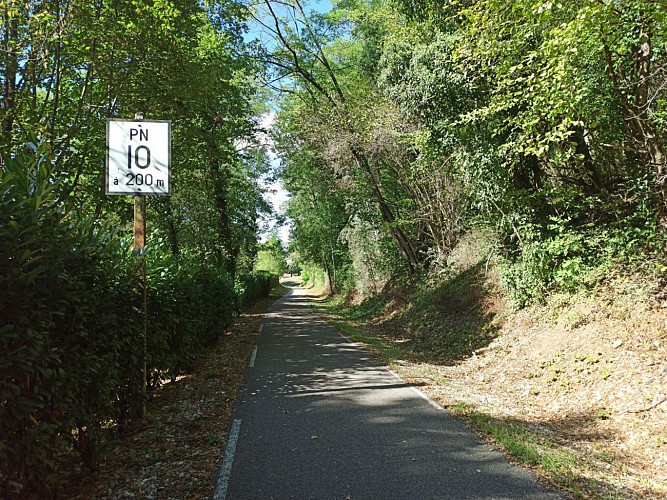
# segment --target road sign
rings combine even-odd
[[[108,119],[107,124],[107,157],[106,195],[167,195],[171,193],[170,176],[171,150],[171,121],[131,120]]]

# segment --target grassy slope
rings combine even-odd
[[[452,258],[451,272],[436,284],[417,290],[390,292],[360,304],[345,304],[340,298],[330,301],[326,311],[344,333],[364,345],[402,377],[415,384],[502,447],[509,454],[538,470],[542,476],[579,498],[664,498],[667,494],[667,312],[636,282],[620,279],[589,295],[551,297],[547,306],[538,306],[516,313],[510,310],[480,235],[473,235]]]

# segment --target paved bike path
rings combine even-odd
[[[509,464],[503,456],[478,440],[468,428],[422,396],[372,359],[368,353],[342,336],[312,312],[302,290],[296,289],[277,303],[263,321],[256,349],[250,361],[246,385],[240,394],[227,448],[213,499],[436,499],[554,499],[562,497],[539,484],[529,471]]]

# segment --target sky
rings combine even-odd
[[[273,208],[276,213],[283,213],[284,204],[288,199],[288,194],[279,181],[274,183],[267,183],[263,186],[268,190],[265,195],[265,199],[270,202]],[[328,12],[332,9],[331,0],[306,0],[304,7],[305,12],[314,11],[322,13]],[[262,129],[269,129],[275,120],[275,113],[271,112],[260,117],[259,124]],[[279,228],[278,235],[286,247],[289,240],[289,224],[285,224]],[[268,152],[272,167],[278,167],[280,161],[275,152],[271,150],[269,145]],[[274,218],[269,221],[269,228],[268,233],[261,236],[260,239],[263,243],[267,239],[271,231],[276,225],[276,219]],[[260,35],[257,30],[251,27],[246,39],[252,39],[256,38]],[[262,136],[261,140],[268,144],[269,139]]]
[[[266,183],[262,186],[267,190],[264,197],[272,206],[275,213],[283,213],[283,208],[285,203],[289,197],[287,192],[279,181],[271,183]],[[270,140],[268,137],[262,137],[262,142],[267,145],[267,152],[273,169],[278,167],[280,161],[271,147]],[[271,112],[261,116],[259,124],[262,129],[269,129],[275,120],[275,113]],[[289,239],[289,226],[286,224],[279,228],[278,234],[284,245],[287,246]],[[269,233],[276,225],[276,219],[272,218],[269,222]],[[260,238],[263,243],[268,238],[269,234],[265,234]]]

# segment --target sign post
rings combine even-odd
[[[143,120],[143,114],[137,113],[134,120],[107,119],[106,195],[134,195],[134,239],[133,250],[138,266],[139,287],[141,298],[143,350],[142,389],[142,402],[139,416],[144,419],[146,412],[147,368],[147,334],[148,322],[147,299],[147,276],[144,252],[146,237],[146,195],[171,195],[170,169],[171,157],[171,121],[153,121]]]
[[[141,380],[142,394],[141,410],[140,414],[142,420],[146,414],[147,382],[147,344],[148,312],[147,295],[148,289],[146,264],[144,254],[146,231],[146,197],[143,195],[136,195],[134,199],[134,228],[133,251],[136,260],[138,269],[139,289],[141,297],[143,351],[142,354],[142,382]]]

